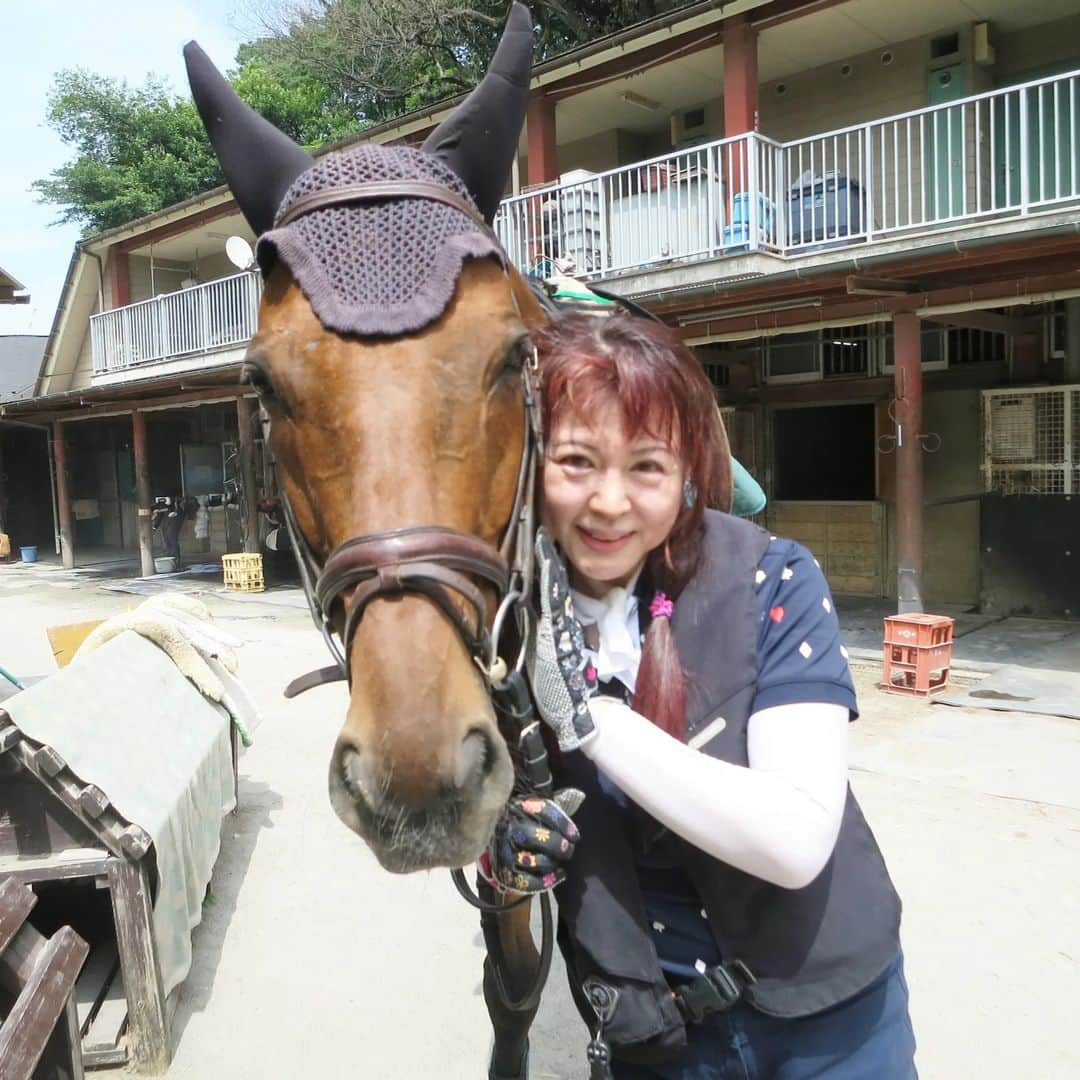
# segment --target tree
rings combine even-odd
[[[63,208],[58,221],[82,223],[84,236],[113,228],[208,190],[224,182],[195,107],[189,98],[172,95],[163,83],[152,78],[138,88],[82,70],[69,70],[58,73],[49,98],[47,122],[75,152],[74,159],[33,185],[41,200]],[[253,60],[232,80],[238,92],[251,106],[303,145],[313,148],[351,133],[359,127],[354,115],[330,103],[328,88],[312,78],[295,78],[283,86],[263,63]]]
[[[385,121],[404,112],[465,92],[479,80],[492,56],[506,19],[508,0],[255,0],[254,16],[263,36],[240,48],[240,62],[263,61],[272,75],[287,81],[303,74],[317,79],[327,87],[333,102],[371,123]],[[536,59],[545,60],[576,45],[685,4],[687,0],[529,0],[537,32]]]

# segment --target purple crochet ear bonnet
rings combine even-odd
[[[275,227],[259,239],[256,253],[265,273],[277,257],[284,261],[324,327],[343,334],[396,336],[420,330],[440,317],[450,303],[465,259],[493,256],[505,265],[505,255],[495,239],[460,211],[437,201],[409,197],[315,209],[281,228],[276,225],[296,200],[332,187],[376,181],[416,179],[436,181],[474,203],[461,179],[439,158],[418,149],[365,144],[345,152],[327,155],[292,181],[276,214]]]

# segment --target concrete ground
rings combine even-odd
[[[170,1080],[354,1078],[477,1080],[485,1074],[490,1032],[480,993],[481,948],[477,920],[442,872],[400,878],[388,875],[331,813],[325,790],[326,763],[346,705],[342,687],[325,687],[287,703],[280,691],[291,676],[327,662],[295,589],[242,598],[219,592],[211,579],[173,579],[171,584],[201,591],[222,624],[246,639],[240,671],[264,712],[254,745],[241,760],[240,813],[224,821],[222,850],[201,925],[194,932],[194,963],[179,1000]],[[1080,791],[1080,723],[1056,718],[945,707],[877,691],[873,666],[855,669],[864,716],[852,729],[852,781],[905,903],[903,938],[922,1077],[1062,1080],[1080,1075],[1080,1055],[1073,1018],[1080,979]],[[140,597],[102,589],[107,579],[0,565],[0,665],[20,674],[45,673],[53,667],[44,627],[114,614],[135,605]],[[585,1080],[584,1034],[557,960],[533,1037],[533,1080]]]

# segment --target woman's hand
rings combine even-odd
[[[535,554],[540,573],[540,608],[539,619],[527,655],[529,680],[536,705],[543,720],[552,729],[563,752],[577,750],[597,733],[587,700],[596,689],[595,671],[587,664],[581,627],[573,612],[569,583],[565,567],[546,529],[539,528],[535,544]]]
[[[565,789],[556,793],[553,800],[537,796],[513,796],[508,802],[496,826],[491,842],[478,863],[480,874],[497,891],[504,894],[534,894],[554,889],[566,876],[564,865],[573,855],[579,832],[569,816],[582,804],[583,794],[576,789]]]

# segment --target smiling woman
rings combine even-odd
[[[562,319],[536,334],[548,446],[543,467],[542,532],[537,541],[541,612],[527,661],[537,707],[559,745],[555,782],[586,795],[574,819],[580,833],[557,890],[563,950],[582,1016],[597,1030],[589,1060],[611,1059],[616,1080],[697,1080],[708,1076],[912,1080],[914,1046],[899,950],[899,902],[873,837],[847,784],[847,729],[858,710],[828,586],[809,551],[732,516],[732,463],[723,424],[703,369],[672,328],[641,318],[581,316]],[[518,865],[540,853],[517,850]]]

